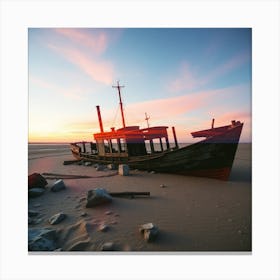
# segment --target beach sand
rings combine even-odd
[[[88,251],[100,251],[103,244],[107,242],[114,242],[116,250],[134,252],[228,252],[248,252],[252,251],[251,238],[252,193],[251,182],[251,144],[239,144],[231,175],[228,182],[212,179],[168,174],[150,173],[142,171],[131,170],[129,176],[121,176],[110,170],[96,171],[93,166],[63,165],[64,160],[73,160],[67,146],[51,146],[50,150],[36,148],[36,146],[29,148],[28,174],[36,173],[54,173],[92,176],[96,178],[80,179],[63,179],[67,189],[57,192],[51,192],[50,188],[56,180],[47,178],[48,183],[46,192],[41,196],[28,199],[28,209],[38,211],[40,220],[38,224],[27,226],[31,228],[52,228],[58,230],[58,248],[63,251],[75,250]],[[100,205],[93,208],[85,208],[87,190],[95,188],[103,188],[110,192],[133,191],[145,191],[150,192],[150,197],[120,198],[114,197],[112,203]],[[150,222],[157,226],[159,230],[158,238],[153,242],[146,242],[138,229],[139,225]],[[60,212],[67,214],[67,218],[57,225],[50,225],[47,220],[53,215]],[[99,231],[99,226],[104,223],[109,226],[106,232]],[[82,212],[88,213],[85,217],[81,216]],[[166,187],[161,187],[162,183]]]

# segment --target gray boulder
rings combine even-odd
[[[112,197],[111,196],[105,189],[101,188],[97,188],[93,190],[89,190],[87,194],[87,199],[86,208],[93,207],[97,205],[98,205],[111,202],[112,201]]]
[[[65,219],[66,218],[66,214],[62,213],[58,213],[54,215],[48,220],[51,225],[54,225],[59,223]]]
[[[28,229],[28,250],[31,251],[52,251],[56,249],[56,231],[52,229],[44,228],[40,228],[42,229]]]
[[[62,179],[60,179],[56,181],[55,182],[51,188],[51,191],[56,192],[63,190],[66,188],[64,183]]]

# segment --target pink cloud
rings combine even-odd
[[[231,88],[222,89],[207,91],[197,92],[180,96],[168,98],[149,101],[138,103],[134,105],[130,105],[130,110],[144,109],[152,111],[156,111],[159,118],[165,116],[169,119],[169,116],[179,115],[203,106],[207,106],[209,104],[209,100],[213,98],[218,95],[222,95],[231,93],[235,89]]]
[[[183,65],[180,71],[180,73],[178,77],[173,81],[169,84],[169,90],[171,91],[175,91],[175,92],[183,90],[192,90],[196,87],[199,82],[194,76],[191,70],[189,65],[187,63],[183,63]]]
[[[72,87],[71,89],[65,88],[60,87],[54,84],[37,77],[30,75],[29,80],[29,84],[31,85],[33,84],[43,88],[51,90],[53,92],[64,95],[65,97],[73,99],[82,99],[83,96],[85,92],[82,88],[78,87]]]
[[[87,31],[83,29],[61,28],[54,29],[56,33],[57,33],[66,37],[75,43],[82,45],[89,48],[96,54],[100,54],[104,52],[107,47],[108,42],[108,38],[106,33],[102,32],[96,34],[92,33],[88,33]]]
[[[88,56],[81,52],[75,49],[68,48],[64,48],[49,44],[48,46],[53,50],[59,53],[70,62],[75,65],[77,66],[85,73],[89,76],[96,81],[106,84],[111,84],[113,80],[113,67],[111,63],[107,62],[101,62],[93,59],[92,57]]]

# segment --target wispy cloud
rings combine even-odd
[[[219,96],[232,93],[236,88],[226,88],[224,89],[213,90],[209,91],[195,92],[191,94],[187,94],[180,96],[169,98],[153,100],[134,104],[131,104],[126,107],[126,111],[128,115],[144,115],[144,112],[152,113],[153,117],[153,120],[171,119],[194,110],[204,108],[209,111],[209,101],[215,98],[219,98]]]
[[[102,53],[106,50],[108,43],[108,37],[106,33],[104,32],[93,33],[89,33],[88,29],[62,28],[57,28],[53,30],[59,34],[67,38],[78,45],[80,45],[84,46],[88,48],[93,52],[98,55]]]
[[[53,50],[60,54],[67,60],[76,66],[80,68],[83,72],[89,76],[94,80],[106,84],[111,84],[113,80],[113,65],[109,62],[100,61],[96,60],[92,57],[76,49],[61,47],[51,44],[49,44],[48,47]]]
[[[168,86],[169,90],[169,91],[178,92],[178,91],[187,90],[192,90],[196,88],[199,83],[199,79],[195,77],[193,72],[189,64],[185,62],[182,65],[178,75],[173,81],[172,80]]]
[[[244,52],[236,55],[232,57],[224,63],[219,65],[214,68],[209,72],[203,75],[199,75],[198,71],[192,67],[189,63],[183,62],[180,67],[175,78],[171,79],[168,85],[169,92],[179,92],[185,90],[191,91],[208,84],[217,78],[222,76],[239,67],[250,60],[250,56],[248,52]]]
[[[222,76],[239,67],[250,59],[249,53],[248,52],[244,52],[236,55],[231,58],[224,63],[220,65],[214,69],[205,76],[201,78],[200,83],[203,85],[208,83],[220,76]]]

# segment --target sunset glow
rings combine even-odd
[[[145,112],[149,117],[150,126],[167,125],[171,136],[171,127],[175,126],[179,142],[194,142],[189,132],[210,128],[212,118],[215,118],[215,126],[228,124],[234,119],[245,123],[240,142],[251,142],[251,29],[242,28],[232,29],[183,29],[143,29],[91,29],[87,28],[75,29],[50,29],[46,28],[36,29],[30,28],[29,33],[29,142],[58,142],[89,141],[93,140],[93,134],[99,131],[96,105],[100,105],[104,128],[109,131],[111,127],[121,128],[121,120],[117,90],[111,87],[119,80],[121,85],[125,86],[122,90],[126,125],[138,125],[142,128],[146,127]]]

